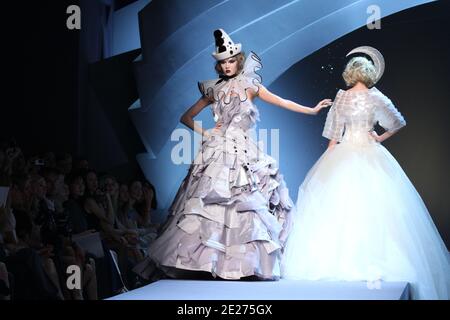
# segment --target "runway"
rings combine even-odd
[[[405,282],[380,282],[376,283],[358,282],[307,281],[282,280],[278,281],[221,281],[211,280],[207,281],[191,280],[161,280],[135,290],[124,293],[108,299],[109,300],[409,300],[409,284]]]

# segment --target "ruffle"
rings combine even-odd
[[[223,229],[221,225],[206,219],[199,218],[194,220],[203,226],[204,232],[176,232],[169,228],[163,239],[168,245],[158,247],[155,251],[151,252],[150,256],[165,273],[173,277],[177,277],[183,274],[183,270],[202,271],[209,272],[214,276],[218,276],[224,279],[235,279],[255,275],[261,278],[275,280],[280,278],[280,269],[278,245],[270,240],[266,240],[268,236],[263,233],[252,237],[258,237],[265,241],[249,241],[245,243],[234,243],[230,241],[228,245],[224,245],[219,238],[232,239],[234,233],[240,230]],[[144,269],[144,265],[152,262],[148,261],[135,270]],[[178,229],[177,225],[172,227]],[[253,230],[262,230],[256,228]]]
[[[240,153],[235,153],[220,140],[226,138],[217,136],[202,145],[200,154],[204,153],[205,162],[194,161],[176,196],[169,213],[171,217],[166,224],[162,235],[150,246],[149,255],[154,262],[169,275],[175,276],[181,270],[205,271],[225,279],[236,279],[254,275],[266,279],[278,279],[280,275],[280,264],[285,241],[290,228],[290,213],[293,207],[283,176],[279,172],[275,159],[262,152],[256,161],[252,161],[258,148],[252,140],[249,142],[247,158],[242,158]],[[145,262],[134,271],[145,270],[150,262]],[[227,138],[239,139],[238,135]]]
[[[239,98],[241,103],[249,100],[248,91],[251,90],[257,94],[259,91],[260,86],[262,82],[262,77],[256,72],[262,68],[261,59],[252,50],[249,56],[245,60],[243,69],[240,74],[233,78],[228,80],[219,79],[208,80],[198,83],[199,90],[203,96],[205,96],[217,102],[221,101],[225,104],[230,104],[236,95],[232,95],[232,90]]]
[[[205,163],[196,163],[192,165],[187,176],[183,182],[171,208],[171,214],[180,218],[186,215],[195,215],[218,223],[228,228],[237,228],[241,223],[237,216],[251,212],[258,212],[257,216],[263,223],[265,230],[269,230],[273,241],[283,246],[291,226],[290,213],[293,203],[289,196],[287,187],[274,159],[267,155],[261,154],[258,160],[249,164],[226,148],[221,148],[215,145],[211,147],[204,144],[203,149],[207,155]],[[253,157],[252,152],[248,153]],[[256,145],[252,146],[257,149]],[[252,148],[248,148],[250,152]]]
[[[260,115],[258,110],[256,106],[249,100],[243,103],[239,103],[238,98],[239,97],[235,97],[233,102],[228,105],[223,104],[225,103],[220,102],[212,107],[214,115],[220,115],[220,121],[224,124],[228,124],[228,126],[235,126],[248,129],[254,127],[257,121],[260,121]]]
[[[213,135],[210,140],[204,143],[194,162],[187,177],[186,186],[187,198],[193,197],[202,199],[206,204],[213,203],[218,203],[222,205],[229,205],[236,201],[243,201],[239,196],[243,194],[257,194],[262,195],[262,203],[269,206],[268,209],[276,214],[278,210],[285,209],[289,211],[293,204],[289,196],[287,187],[277,165],[276,160],[261,151],[252,139],[247,140],[237,131],[231,136],[223,136]],[[235,144],[245,147],[245,153],[236,151]],[[255,207],[247,210],[259,209]]]

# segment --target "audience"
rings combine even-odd
[[[106,298],[146,284],[131,270],[147,256],[149,244],[157,237],[159,226],[151,221],[152,210],[156,209],[155,189],[146,179],[133,179],[129,181],[120,181],[110,173],[99,174],[89,166],[88,159],[81,157],[75,158],[69,153],[46,152],[39,155],[26,156],[14,142],[0,143],[0,186],[5,200],[0,201],[0,300],[38,300],[43,299],[66,300],[93,300]],[[76,267],[80,272],[80,286],[72,290],[67,284],[70,276],[69,267]],[[101,248],[101,256],[95,248]]]

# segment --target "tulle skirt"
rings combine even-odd
[[[411,295],[413,299],[449,299],[450,282],[449,254],[420,196],[394,157],[381,145],[377,143],[362,146],[349,143],[342,143],[327,150],[309,172],[304,182],[299,189],[298,198],[294,210],[294,224],[285,249],[282,265],[283,278],[292,279],[317,280],[372,281],[408,281],[411,287]]]

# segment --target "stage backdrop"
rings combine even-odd
[[[197,81],[214,78],[213,60],[210,54],[214,50],[212,31],[219,27],[225,29],[235,41],[243,44],[244,52],[254,51],[261,57],[263,82],[271,91],[283,97],[311,106],[324,98],[333,98],[338,88],[344,88],[341,73],[346,61],[345,54],[356,46],[369,45],[376,47],[385,55],[387,66],[385,76],[377,86],[394,101],[407,120],[409,126],[386,144],[405,170],[423,197],[439,229],[448,243],[449,239],[448,209],[450,204],[446,196],[449,184],[441,178],[443,172],[447,173],[448,149],[443,138],[447,132],[443,120],[448,113],[445,105],[448,95],[444,87],[448,83],[448,76],[440,66],[449,63],[436,58],[448,54],[448,46],[442,45],[445,27],[445,12],[438,10],[442,3],[422,4],[430,1],[382,1],[378,3],[382,18],[381,29],[370,30],[365,26],[371,1],[246,1],[191,1],[187,9],[184,1],[172,1],[170,7],[161,1],[153,1],[139,13],[142,54],[135,60],[134,69],[139,98],[130,108],[130,116],[147,151],[137,156],[140,165],[147,178],[157,187],[162,219],[188,169],[189,164],[177,165],[171,161],[171,152],[178,141],[171,141],[171,135],[175,129],[185,128],[178,122],[181,114],[198,99]],[[325,149],[327,140],[321,137],[326,111],[315,117],[292,113],[256,100],[262,114],[258,129],[267,129],[267,151],[277,157],[294,201],[297,197],[297,191],[307,172]],[[210,109],[206,108],[197,118],[208,128],[214,126]],[[279,137],[271,134],[271,129],[279,129]],[[197,143],[190,152],[193,158],[198,148]],[[279,146],[272,145],[273,138],[279,142]],[[432,112],[429,105],[435,108]]]

